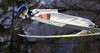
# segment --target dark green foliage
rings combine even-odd
[[[1,34],[5,31],[4,26],[0,24],[0,34]]]

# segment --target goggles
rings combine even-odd
[[[25,15],[27,12],[27,10],[24,10],[22,14]]]
[[[19,15],[20,17],[26,14],[27,12],[27,10],[24,10],[23,13],[19,13]]]

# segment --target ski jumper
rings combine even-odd
[[[60,13],[59,14],[57,9],[33,9],[35,10],[31,10],[34,15],[35,13],[35,16],[43,17],[42,18],[51,20],[64,23],[77,25],[81,26],[85,26],[90,27],[91,26],[95,26],[95,24],[91,21],[88,19],[76,16],[69,15]],[[48,18],[48,14],[49,16],[51,18]],[[37,12],[38,12],[38,13],[37,14]]]

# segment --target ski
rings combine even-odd
[[[43,35],[28,35],[18,34],[19,36],[24,37],[37,38],[56,38],[69,37],[76,37],[87,36],[100,35],[100,33],[95,33],[93,34],[87,34],[79,35],[75,34],[63,35],[47,35],[49,36]]]
[[[86,30],[91,31],[95,33],[96,32],[100,32],[100,28],[89,27],[76,25],[72,24],[63,23],[50,20],[45,19],[38,17],[33,17],[35,16],[31,17],[31,19],[37,21],[48,24],[60,27],[69,28],[79,30]]]

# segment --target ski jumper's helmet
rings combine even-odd
[[[28,13],[28,7],[24,5],[23,5],[18,8],[17,13],[22,13],[20,14],[27,15]]]

